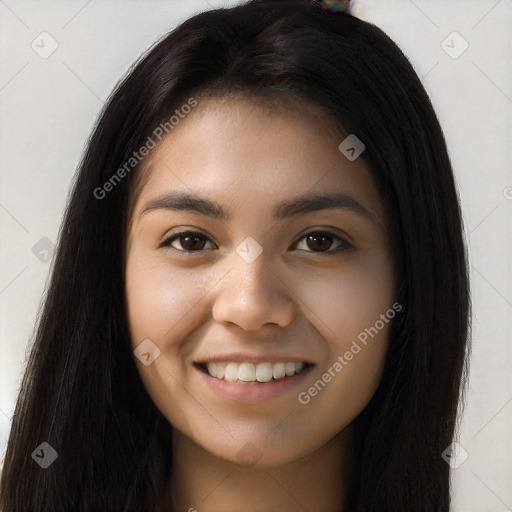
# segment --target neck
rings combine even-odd
[[[353,464],[353,425],[350,425],[315,452],[299,459],[281,466],[264,468],[243,466],[220,458],[206,451],[189,438],[173,429],[173,469],[171,483],[171,493],[173,500],[172,512],[240,512],[241,510],[253,512],[274,512],[278,510],[294,511],[314,510],[318,512],[342,512],[346,510],[349,487]]]

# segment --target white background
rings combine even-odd
[[[446,136],[460,192],[470,253],[473,311],[473,350],[470,385],[458,440],[470,457],[453,472],[453,512],[512,511],[512,448],[512,345],[509,338],[512,325],[512,150],[512,0],[358,0],[353,14],[382,28],[408,55],[430,96]],[[86,142],[104,100],[138,56],[174,26],[196,12],[237,2],[208,0],[114,1],[0,1],[0,184],[0,309],[1,315],[0,356],[0,450],[4,453],[14,405],[51,263],[39,260],[31,249],[44,236],[55,243],[71,181]],[[48,59],[42,59],[30,45],[45,30],[58,42],[58,48]],[[465,43],[452,31],[457,31],[470,47],[455,59],[443,49],[443,41],[457,54]]]

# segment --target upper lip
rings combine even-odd
[[[267,355],[269,354],[256,355],[244,354],[240,352],[231,353],[220,355],[216,355],[209,358],[203,358],[196,361],[197,364],[204,364],[212,362],[236,362],[240,363],[245,362],[250,362],[254,363],[265,362],[275,363],[280,362],[306,362],[312,364],[308,359],[300,356],[280,355]]]

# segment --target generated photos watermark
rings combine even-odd
[[[157,144],[178,125],[180,121],[186,117],[198,103],[192,96],[185,104],[175,110],[175,114],[170,117],[169,120],[162,123],[153,130],[152,135],[148,136],[145,143],[136,151],[133,152],[131,157],[101,186],[94,189],[93,193],[96,199],[100,200],[105,198],[109,192],[110,192],[149,154],[151,150],[155,148]]]
[[[373,339],[396,315],[399,312],[403,309],[403,306],[396,301],[389,310],[383,313],[373,326],[366,328],[357,335],[357,340],[353,340],[351,346],[343,355],[339,355],[336,360],[308,390],[300,392],[297,397],[299,402],[303,405],[309,404],[312,398],[316,396],[320,391],[324,389],[327,384],[348,365],[351,360],[367,345],[370,336]],[[362,348],[359,343],[363,344]]]

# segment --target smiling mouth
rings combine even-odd
[[[315,365],[311,363],[305,362],[279,362],[275,363],[265,362],[261,362],[256,364],[249,362],[238,363],[225,361],[227,362],[194,363],[200,370],[216,379],[239,384],[263,384],[271,382],[282,381],[289,377],[296,375]]]

